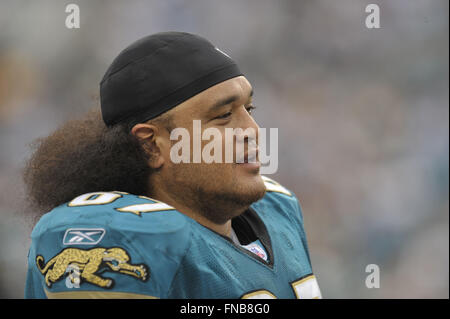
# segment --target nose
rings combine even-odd
[[[242,106],[240,110],[241,113],[242,111],[242,114],[239,114],[240,122],[239,120],[238,127],[239,127],[245,130],[245,129],[250,128],[254,129],[256,132],[257,134],[259,127],[255,120],[254,119],[244,106]]]
[[[242,128],[242,134],[241,139],[247,146],[256,147],[257,149],[257,145],[259,130],[259,126],[251,115],[243,105],[239,111],[239,120],[236,124],[235,128]]]

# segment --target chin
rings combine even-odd
[[[234,186],[231,191],[217,193],[213,195],[209,204],[213,204],[213,206],[208,205],[206,200],[202,203],[209,206],[204,206],[205,217],[217,224],[223,224],[231,219],[240,215],[246,211],[251,205],[264,197],[266,190],[264,183],[260,177],[259,178],[255,177],[253,181],[247,181],[241,180],[237,183]],[[212,210],[207,208],[213,207],[215,208]]]
[[[237,184],[235,188],[237,192],[236,196],[241,198],[241,202],[245,203],[249,206],[253,203],[261,199],[265,194],[266,188],[264,182],[261,177],[259,173],[251,176],[241,176],[235,180],[237,180]]]

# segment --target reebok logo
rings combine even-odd
[[[102,239],[106,232],[104,228],[71,228],[66,230],[63,240],[63,245],[94,245],[99,243]]]

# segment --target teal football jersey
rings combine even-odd
[[[84,194],[44,215],[35,226],[31,235],[32,240],[28,258],[28,269],[25,293],[25,298],[224,298],[321,298],[321,292],[312,270],[304,228],[301,208],[295,195],[271,179],[263,177],[267,190],[264,197],[253,204],[246,212],[232,220],[232,227],[241,245],[205,227],[165,203],[143,196],[132,195],[122,192],[100,192]]]

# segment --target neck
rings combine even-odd
[[[225,223],[221,224],[216,223],[210,220],[203,215],[200,211],[196,209],[191,205],[187,205],[183,202],[176,199],[170,192],[166,192],[162,191],[161,192],[162,188],[157,188],[158,190],[153,193],[150,197],[165,203],[175,208],[180,212],[193,219],[200,224],[205,227],[214,231],[219,234],[227,237],[231,237],[231,219],[227,220]]]

